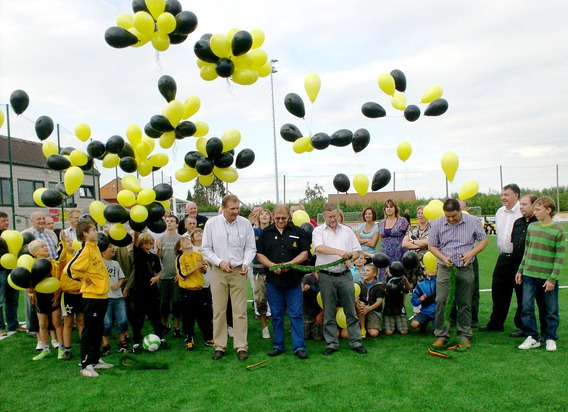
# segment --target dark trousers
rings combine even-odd
[[[160,308],[160,296],[157,286],[153,286],[142,290],[135,290],[131,298],[132,310],[133,312],[131,321],[133,333],[133,339],[134,343],[141,343],[143,337],[142,335],[142,331],[144,324],[145,316],[148,316],[153,328],[155,334],[161,338],[163,337],[164,332],[164,328],[161,321]]]
[[[181,308],[179,286],[175,283],[173,278],[171,279],[159,279],[160,301],[160,309],[161,315],[163,319],[168,319],[170,312],[174,318],[179,318],[181,314]]]
[[[104,320],[108,304],[108,299],[99,299],[83,298],[84,320],[84,327],[81,336],[80,344],[81,354],[81,367],[84,368],[89,365],[93,365],[99,362],[100,356],[100,347],[104,331]]]
[[[479,269],[478,258],[476,255],[476,258],[471,265],[474,275],[474,281],[472,294],[471,309],[471,325],[477,325],[479,321],[478,317],[479,313],[480,294],[479,277]],[[450,323],[453,327],[456,322],[456,317],[457,313],[456,308],[456,303],[454,300],[450,313]]]
[[[208,341],[213,339],[212,319],[213,319],[210,289],[206,288],[199,290],[187,290],[180,287],[181,299],[182,316],[183,331],[186,336],[188,342],[193,340],[195,323],[197,321],[198,326],[203,335],[204,341]]]
[[[13,288],[7,283],[8,271],[0,271],[0,330],[3,330],[7,324],[7,326],[9,331],[14,331],[19,327],[19,323],[17,315],[20,291]],[[5,311],[5,317],[3,316]]]
[[[509,310],[513,292],[515,290],[517,302],[517,309],[515,314],[514,323],[517,328],[522,328],[521,314],[522,306],[522,285],[517,285],[515,281],[517,266],[510,255],[500,254],[498,258],[494,269],[492,281],[492,298],[493,306],[491,315],[487,326],[492,329],[503,329]]]

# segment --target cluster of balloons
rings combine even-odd
[[[377,253],[372,257],[372,261],[375,266],[380,269],[386,269],[387,267],[391,276],[386,285],[386,289],[389,295],[398,294],[402,294],[404,289],[404,284],[403,277],[406,272],[413,270],[420,264],[420,257],[415,251],[407,251],[403,256],[400,262],[399,261],[391,262],[387,255],[381,252]]]
[[[347,328],[347,322],[345,313],[343,307],[338,307],[336,311],[336,322],[338,326],[342,329]],[[358,283],[354,283],[354,294],[356,300],[361,293],[361,289]],[[316,299],[320,307],[323,309],[323,301],[321,296],[321,292],[318,292]]]
[[[219,77],[229,78],[234,82],[241,85],[250,85],[256,82],[259,77],[268,77],[272,71],[272,65],[266,52],[260,48],[265,40],[264,32],[258,28],[250,31],[233,28],[226,33],[208,34],[203,35],[194,45],[194,52],[196,56],[201,78],[207,81],[213,81]]]
[[[175,79],[168,75],[160,76],[158,83],[158,89],[168,104],[163,109],[161,114],[152,116],[149,122],[144,126],[144,133],[149,137],[155,139],[159,139],[159,143],[162,148],[167,149],[171,147],[176,140],[181,140],[188,136],[201,137],[206,135],[209,131],[209,127],[207,123],[203,121],[198,121],[194,122],[186,120],[198,112],[201,106],[201,102],[199,96],[191,96],[183,102],[176,100],[177,86]],[[139,141],[139,137],[130,137],[127,129],[127,137],[131,140]],[[140,131],[136,130],[136,136],[141,135]]]
[[[359,129],[353,133],[347,129],[341,129],[330,135],[322,132],[310,136],[303,136],[302,132],[293,124],[288,123],[281,126],[280,133],[283,139],[289,142],[293,143],[293,148],[294,152],[300,154],[306,152],[310,152],[314,150],[324,150],[330,146],[343,147],[351,145],[355,153],[360,152],[366,148],[370,141],[370,133],[364,128]]]
[[[371,184],[371,191],[378,191],[387,185],[391,179],[391,174],[389,170],[384,168],[378,170],[374,175]],[[362,197],[367,193],[369,186],[369,181],[365,174],[357,174],[353,179],[353,186],[358,194]],[[333,182],[334,188],[339,192],[347,193],[351,186],[351,184],[348,176],[342,173],[339,173],[334,177]]]
[[[406,77],[402,71],[396,69],[388,73],[379,74],[378,83],[379,87],[383,92],[391,97],[391,105],[396,109],[404,112],[404,116],[407,121],[412,122],[416,121],[421,115],[421,109],[416,105],[407,105],[405,93],[407,85]],[[445,113],[449,106],[447,100],[442,98],[443,90],[441,86],[437,85],[432,85],[424,93],[420,102],[428,105],[424,112],[424,116],[439,116]],[[362,105],[361,110],[366,117],[373,118],[378,118],[386,116],[386,110],[379,104],[375,102],[367,102]]]
[[[235,182],[238,178],[238,173],[236,169],[241,169],[249,166],[255,161],[255,155],[252,149],[242,149],[235,157],[235,149],[241,140],[241,133],[236,129],[229,129],[221,137],[201,138],[197,140],[196,145],[197,150],[187,152],[184,158],[184,163],[183,167],[177,170],[175,174],[176,179],[180,182],[188,182],[198,177],[199,182],[204,186],[212,185],[215,176],[224,182],[231,183]],[[232,166],[234,162],[235,167]]]
[[[196,29],[198,21],[196,15],[189,11],[182,11],[182,4],[177,0],[133,0],[132,7],[134,14],[123,13],[117,16],[116,22],[117,26],[109,27],[105,33],[105,41],[113,48],[140,47],[150,42],[157,51],[166,51],[171,44],[179,44],[185,41],[189,34]]]

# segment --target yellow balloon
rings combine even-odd
[[[175,131],[170,131],[172,132],[167,132],[163,134],[162,135],[159,139],[159,146],[165,149],[171,148],[175,142]]]
[[[87,154],[80,150],[76,149],[70,153],[70,157],[71,165],[74,166],[83,166],[88,163],[88,158]]]
[[[294,152],[299,154],[303,153],[308,150],[308,149],[311,144],[311,142],[310,137],[304,136],[305,137],[301,137],[294,142],[293,144],[293,148]]]
[[[266,52],[264,50],[260,49],[253,49],[255,50],[250,50],[249,53],[253,61],[252,66],[255,67],[260,67],[264,65],[267,61],[268,60],[268,56]]]
[[[175,172],[175,177],[177,181],[184,183],[188,182],[194,179],[198,176],[198,172],[193,168],[186,167],[179,169]]]
[[[404,141],[404,142],[399,143],[398,147],[397,148],[397,154],[400,160],[404,162],[411,156],[412,152],[412,148],[409,142]]]
[[[117,16],[116,22],[117,26],[121,27],[127,30],[133,27],[133,16],[127,13],[122,13]]]
[[[148,205],[155,201],[156,195],[155,191],[152,189],[142,189],[138,194],[137,199],[137,203],[140,205]]]
[[[144,177],[144,176],[148,176],[152,171],[152,165],[150,164],[148,160],[140,160],[137,164],[137,170],[140,175]]]
[[[8,247],[8,250],[11,254],[18,255],[22,247],[23,243],[23,238],[22,234],[18,231],[14,230],[4,230],[0,236],[5,240]]]
[[[459,199],[464,200],[468,199],[476,195],[479,189],[479,183],[475,180],[469,180],[465,182],[464,182],[461,187],[459,193]]]
[[[391,104],[395,109],[403,111],[406,107],[406,98],[404,93],[397,91],[395,91],[391,98]]]
[[[433,85],[428,88],[423,95],[422,100],[421,98],[421,103],[429,103],[441,97],[443,93],[443,90],[441,86],[437,85]]]
[[[142,191],[140,182],[137,177],[132,174],[127,174],[121,178],[121,183],[123,187],[123,188],[131,191],[135,193]]]
[[[214,34],[210,39],[210,47],[212,52],[217,56],[221,58],[226,58],[230,56],[231,50],[231,44],[229,40],[226,35],[222,34]]]
[[[250,33],[253,39],[253,43],[251,49],[256,49],[260,47],[261,47],[265,40],[265,36],[264,32],[260,29],[253,29],[248,33]]]
[[[209,127],[207,123],[203,121],[197,121],[195,122],[196,130],[194,137],[201,137],[206,135],[209,131]]]
[[[155,139],[152,138],[148,136],[144,135],[142,138],[141,142],[144,142],[150,145],[151,150],[150,153],[155,149]]]
[[[152,36],[152,37],[151,41],[154,48],[158,51],[165,51],[169,48],[170,44],[170,39],[168,35],[159,31],[156,31]]]
[[[384,74],[379,75],[378,82],[379,87],[382,91],[388,95],[393,95],[395,91],[395,81],[392,75],[391,75],[387,73],[382,73]]]
[[[183,113],[183,119],[187,119],[197,113],[200,108],[201,102],[199,97],[197,96],[189,96],[191,97],[187,98],[184,104]]]
[[[169,161],[169,158],[167,154],[163,153],[156,153],[155,155],[151,156],[148,160],[151,166],[159,168],[163,167],[167,165]]]
[[[103,226],[106,224],[106,218],[104,217],[104,213],[105,205],[100,201],[93,201],[89,206],[89,212],[91,216],[95,221],[98,225]]]
[[[160,14],[157,20],[157,26],[160,32],[164,33],[165,34],[169,34],[173,32],[175,30],[176,26],[176,20],[174,16],[170,13],[165,12],[165,13]]]
[[[138,38],[138,43],[132,45],[132,47],[138,48],[146,44],[151,41],[151,40],[153,33],[147,33],[145,34],[138,31],[135,27],[132,27],[128,29],[129,32]]]
[[[200,67],[200,69],[206,65],[212,63],[208,63],[198,58],[197,59],[197,65],[199,69]]]
[[[0,110],[0,126],[1,128],[3,124],[5,119],[5,115],[3,111]]]
[[[135,29],[140,33],[148,35],[154,33],[155,29],[155,25],[154,20],[150,14],[144,11],[139,11],[134,14],[133,19],[133,24]]]
[[[166,116],[170,122],[173,127],[177,126],[181,120],[183,116],[184,112],[184,104],[177,100],[172,100],[167,104],[166,109]]]
[[[141,141],[142,137],[142,129],[136,124],[129,124],[126,130],[126,135],[129,142],[132,146],[133,148],[137,146]]]
[[[47,294],[56,292],[60,287],[60,281],[56,278],[50,276],[41,281],[37,284],[35,288],[37,292]]]
[[[17,260],[17,266],[23,267],[30,271],[31,271],[33,264],[36,260],[31,256],[27,254],[22,254]]]
[[[215,69],[215,65],[213,64],[207,64],[200,68],[200,76],[203,80],[207,81],[211,81],[215,80],[218,76],[218,75]]]
[[[444,215],[443,207],[443,203],[441,201],[437,200],[433,200],[429,202],[429,204],[424,207],[423,212],[424,216],[429,220],[435,220]]]
[[[88,140],[90,138],[91,134],[91,130],[88,124],[84,123],[81,123],[76,126],[75,131],[76,136],[82,141],[84,142]]]
[[[156,201],[161,204],[163,204],[162,205],[166,211],[170,210],[171,204],[170,200],[164,200],[162,201]]]
[[[125,226],[121,223],[114,223],[110,226],[109,231],[109,236],[113,239],[117,240],[121,240],[125,238],[127,233],[127,230]]]
[[[232,56],[231,59],[235,66],[235,69],[240,69],[251,68],[253,64],[253,59],[249,52],[239,56]]]
[[[76,251],[80,250],[82,246],[82,242],[76,239],[74,239],[72,244],[73,250]]]
[[[272,67],[271,63],[267,61],[266,63],[258,68],[258,73],[259,77],[266,77],[270,75],[272,71]]]
[[[43,207],[46,207],[44,203],[41,200],[41,196],[43,192],[47,190],[47,188],[38,188],[40,189],[36,189],[33,194],[33,199],[36,204]]]
[[[453,152],[446,152],[443,156],[441,160],[441,166],[449,182],[453,182],[456,173],[458,169],[459,164],[459,160],[457,155]]]
[[[250,85],[254,83],[258,80],[259,75],[254,69],[244,68],[236,68],[231,78],[235,83],[242,85]]]
[[[208,156],[206,150],[207,139],[203,137],[196,140],[196,149],[202,154],[207,157]]]
[[[45,141],[42,146],[42,152],[47,159],[50,155],[57,154],[58,154],[59,150],[57,144],[51,141]]]
[[[354,283],[354,288],[355,298],[358,298],[361,292],[361,288],[359,284],[355,282]]]
[[[232,28],[227,31],[226,35],[231,43],[234,36],[239,30],[238,28]]]
[[[145,0],[145,2],[146,6],[154,20],[158,20],[159,16],[163,13],[164,13],[166,5],[166,1],[164,0]]]
[[[303,223],[310,222],[310,218],[306,211],[302,210],[297,210],[293,213],[292,217],[292,221],[296,226],[300,227]]]
[[[147,219],[148,215],[148,211],[144,206],[140,205],[134,205],[130,211],[130,218],[135,222],[139,223],[143,222]]]
[[[358,194],[362,197],[366,195],[368,190],[369,184],[369,180],[366,175],[362,174],[358,174],[354,176],[353,181],[353,185]]]
[[[14,269],[17,265],[17,255],[10,253],[4,253],[0,258],[0,265],[4,267],[6,269],[10,270]]]
[[[64,177],[64,181],[65,189],[68,195],[72,194],[79,189],[82,184],[84,179],[84,175],[83,170],[76,166],[73,166],[66,170]]]
[[[117,200],[119,204],[125,207],[130,207],[136,204],[136,197],[134,193],[130,190],[126,189],[122,189],[117,195]]]
[[[229,183],[234,183],[238,178],[238,171],[234,168],[233,167],[221,168],[214,166],[213,172],[215,176],[216,176],[221,180],[224,182]]]
[[[120,159],[118,155],[113,153],[107,153],[103,159],[103,167],[108,168],[113,168],[119,165]]]
[[[145,141],[141,141],[136,147],[136,151],[139,156],[144,159],[148,157],[152,151],[152,147],[149,143]]]
[[[340,328],[345,329],[347,326],[347,322],[343,307],[339,307],[337,310],[336,315],[336,320],[337,324]]]
[[[316,298],[318,304],[323,310],[323,300],[322,302],[321,292],[318,292]]]
[[[314,103],[319,93],[321,86],[321,80],[318,74],[314,73],[309,73],[305,78],[304,82],[304,86],[309,98],[312,103]]]
[[[223,152],[227,152],[237,147],[241,140],[241,135],[239,130],[235,129],[229,129],[222,135],[221,140],[223,144]]]
[[[8,275],[7,279],[8,283],[13,289],[20,290],[26,290],[26,288],[21,287],[14,284],[11,278],[11,275]]]
[[[206,186],[210,186],[213,182],[214,178],[214,174],[212,173],[208,175],[199,175],[199,177],[198,179],[201,185]]]
[[[428,251],[423,257],[422,261],[427,271],[431,272],[435,272],[437,268],[437,262],[436,257],[432,253]]]

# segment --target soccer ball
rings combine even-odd
[[[148,334],[150,335],[145,336],[143,340],[143,348],[151,352],[158,350],[160,346],[160,339],[157,335],[153,334]]]

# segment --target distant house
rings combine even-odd
[[[100,186],[99,179],[100,173],[94,168],[84,172],[84,180],[79,190],[67,198],[63,205],[58,208],[44,208],[35,204],[33,194],[36,189],[43,188],[54,189],[57,184],[63,180],[63,172],[54,171],[46,167],[46,160],[42,150],[42,143],[15,138],[11,137],[11,156],[13,180],[13,196],[14,206],[12,211],[12,202],[9,167],[10,158],[8,147],[8,140],[6,136],[0,135],[0,209],[10,216],[15,215],[16,228],[12,227],[12,218],[10,224],[11,229],[22,230],[31,226],[29,219],[30,214],[36,211],[41,211],[54,218],[57,227],[61,227],[67,219],[67,212],[71,209],[76,207],[81,209],[86,213],[91,202],[97,199]]]
[[[122,184],[120,179],[118,180],[114,179],[103,185],[100,189],[100,200],[104,202],[113,203],[115,204],[118,203],[117,199],[117,195],[123,188]]]

